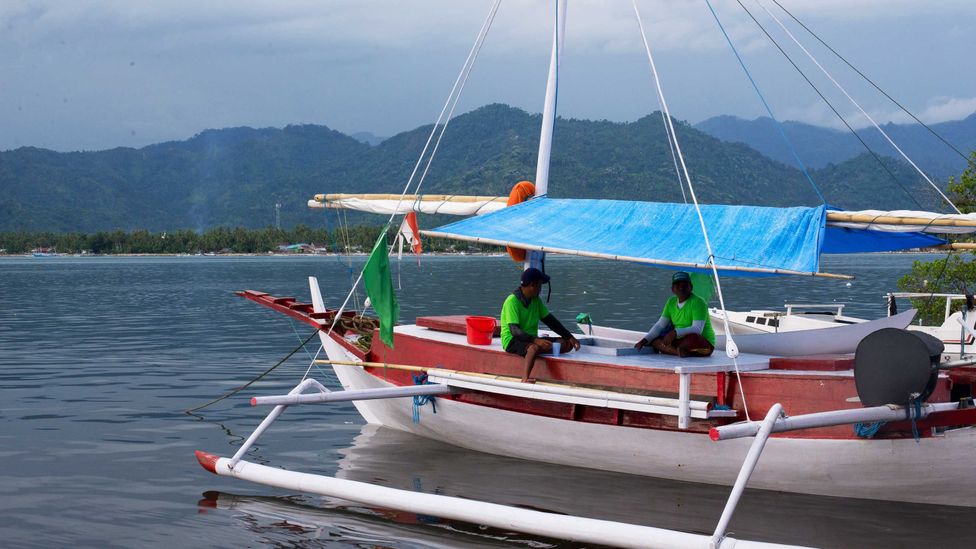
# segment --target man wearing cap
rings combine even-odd
[[[538,354],[553,352],[553,342],[558,342],[564,351],[579,350],[580,344],[562,324],[549,312],[539,296],[543,284],[548,283],[550,278],[538,269],[530,268],[522,272],[520,285],[503,303],[501,314],[501,338],[504,351],[525,357],[522,382],[531,382],[530,375]],[[538,338],[538,325],[540,320],[558,334],[561,338]]]
[[[660,318],[645,336],[634,345],[639,350],[648,345],[658,352],[681,357],[698,356],[710,356],[714,350],[715,336],[711,323],[707,305],[704,300],[692,292],[693,286],[688,272],[676,272],[672,277],[672,291],[674,295],[667,302]]]

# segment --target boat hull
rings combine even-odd
[[[413,420],[413,402],[407,398],[356,402],[356,406],[366,421],[477,451],[544,462],[662,478],[730,486],[734,481],[752,439],[715,442],[700,433],[577,422],[439,398],[436,402],[436,414],[430,405],[419,408],[419,422]],[[770,440],[749,485],[753,488],[831,496],[967,506],[976,506],[976,491],[969,489],[973,483],[973,470],[969,460],[976,450],[976,429],[965,428],[926,438],[919,443],[911,439],[862,440],[801,439],[777,437]],[[377,388],[394,386],[356,366],[334,366],[338,378],[346,390]]]

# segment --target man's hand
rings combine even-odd
[[[650,344],[646,339],[642,338],[634,345],[634,348],[639,351],[644,347]]]
[[[573,336],[571,335],[567,341],[568,345],[568,346],[572,348],[572,350],[577,351],[580,349],[581,345],[579,341]]]
[[[672,346],[677,336],[676,331],[672,329],[664,338],[663,343],[668,346]]]

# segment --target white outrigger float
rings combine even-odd
[[[726,328],[723,353],[692,359],[637,353],[629,339],[587,334],[580,352],[546,358],[535,370],[540,383],[519,383],[522,358],[505,352],[496,336],[486,345],[467,341],[464,316],[419,317],[414,324],[382,324],[358,311],[327,307],[312,277],[310,303],[248,290],[239,295],[315,327],[326,359],[313,362],[332,366],[343,390],[333,392],[307,376],[287,395],[253,397],[252,404],[275,407],[230,459],[198,451],[197,458],[209,472],[281,488],[564,539],[627,547],[772,547],[726,536],[732,515],[745,487],[821,495],[976,507],[976,414],[971,385],[951,384],[950,375],[974,368],[971,362],[940,363],[941,349],[932,341],[902,330],[914,314],[910,310],[859,336],[856,355],[845,357],[793,356],[786,352],[743,352],[737,336]],[[495,197],[462,198],[407,195],[413,176],[397,199],[342,196],[335,204],[394,215],[412,212],[467,213],[473,217],[422,234],[525,249],[525,266],[541,266],[545,253],[559,253],[710,273],[722,304],[719,276],[778,275],[841,277],[819,271],[820,253],[900,249],[945,242],[934,234],[976,232],[976,215],[828,212],[825,206],[806,208],[698,205],[648,45],[647,50],[677,168],[693,203],[667,204],[628,201],[554,199],[546,197],[557,79],[567,0],[559,0],[533,199],[506,208]],[[351,401],[367,422],[483,452],[566,465],[733,487],[721,517],[712,534],[701,534],[562,515],[438,495],[417,493],[267,466],[244,460],[256,441],[289,406]],[[387,271],[380,291],[366,290],[381,318],[388,314],[392,288]],[[454,88],[463,83],[498,6],[496,1]],[[386,261],[385,233],[369,258]],[[428,143],[447,126],[437,120]],[[327,194],[314,200],[316,207],[330,202]]]

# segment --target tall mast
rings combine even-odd
[[[556,109],[558,86],[558,74],[562,53],[567,7],[567,0],[556,0],[556,22],[554,26],[553,41],[541,130],[535,181],[535,195],[540,196],[547,193],[551,145]]]
[[[568,0],[556,0],[556,9],[552,48],[540,137],[535,184],[535,196],[547,195],[553,129],[556,113],[558,86],[558,74],[562,53]],[[533,267],[540,268],[544,256],[542,252],[531,251],[526,254],[525,268]]]

